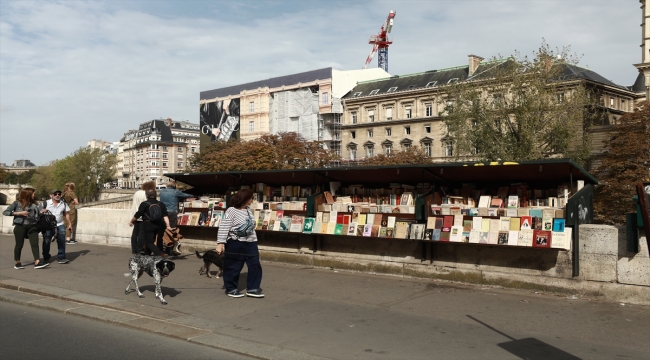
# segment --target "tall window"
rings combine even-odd
[[[430,157],[432,156],[432,146],[431,142],[425,142],[427,143],[423,143],[424,151],[427,156]]]
[[[453,156],[453,141],[449,141],[445,143],[445,156],[449,157]]]
[[[368,113],[368,118],[369,122],[374,122],[374,110],[369,110]]]
[[[384,144],[385,154],[385,155],[389,156],[391,153],[392,149],[392,145],[390,144],[386,144],[385,146]]]
[[[357,124],[357,112],[351,112],[352,122],[352,124]]]
[[[249,132],[254,132],[254,121],[250,121],[249,124]]]
[[[409,119],[412,117],[411,106],[406,106],[405,109],[405,116],[408,120]]]
[[[372,138],[373,136],[373,130],[371,129],[367,131],[368,137],[368,138]]]
[[[386,120],[392,120],[392,111],[393,109],[389,107],[390,108],[386,108]]]
[[[406,135],[410,135],[411,134],[411,130],[410,126],[405,126],[404,129],[405,129],[405,133]]]
[[[368,157],[369,158],[374,156],[374,147],[373,145],[369,145],[365,147],[366,151],[366,157]]]
[[[349,151],[350,153],[350,160],[356,160],[356,147],[350,147]]]
[[[322,96],[321,102],[323,105],[327,105],[329,102],[329,96],[327,92],[323,92],[321,96]]]
[[[432,116],[432,104],[425,104],[425,116],[428,117]]]
[[[249,102],[249,112],[252,113],[255,111],[255,105],[254,101],[250,101],[252,102]]]
[[[427,133],[431,133],[431,125],[428,124],[424,126],[425,132]]]
[[[356,131],[350,131],[351,138],[354,139],[356,138]]]
[[[403,143],[402,146],[403,149],[401,150],[406,151],[411,147],[411,143]]]
[[[386,128],[386,136],[391,136],[392,132],[391,128]]]

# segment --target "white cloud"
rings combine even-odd
[[[530,55],[544,39],[553,46],[572,45],[573,51],[584,55],[582,63],[609,79],[624,85],[632,84],[637,74],[631,64],[640,62],[639,2],[583,1],[528,1],[524,7],[521,1],[482,1],[312,2],[293,10],[295,2],[275,3],[190,2],[191,8],[179,8],[183,2],[150,2],[137,8],[128,2],[66,1],[57,2],[3,1],[0,22],[0,162],[10,163],[23,156],[40,165],[69,154],[93,138],[116,142],[126,131],[149,119],[170,117],[198,122],[198,98],[201,91],[331,66],[341,69],[360,69],[369,51],[368,38],[377,32],[391,8],[397,11],[389,55],[389,71],[393,74],[404,74],[465,64],[468,53],[482,56],[511,55],[515,49]]]

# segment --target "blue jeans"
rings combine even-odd
[[[58,249],[58,259],[65,259],[66,257],[65,251],[66,241],[65,243],[66,230],[64,225],[58,225],[56,231],[56,241]],[[47,261],[51,257],[50,252],[50,247],[52,239],[54,235],[54,229],[50,230],[46,230],[44,233],[43,249],[42,250],[43,254],[43,258]]]
[[[227,292],[238,289],[239,277],[245,263],[248,267],[247,282],[247,290],[259,290],[262,277],[262,269],[260,261],[258,246],[257,242],[243,242],[235,240],[228,240],[225,246],[224,255],[223,278],[225,287]]]

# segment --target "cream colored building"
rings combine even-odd
[[[482,72],[487,66],[494,65],[475,55],[469,55],[467,65],[392,77],[388,79],[361,82],[343,97],[344,111],[341,128],[342,150],[342,158],[349,160],[362,160],[380,153],[388,154],[395,150],[403,150],[412,146],[419,146],[436,161],[445,161],[454,156],[453,147],[446,135],[446,129],[443,124],[444,110],[447,101],[445,90],[446,86],[459,81],[465,81]],[[602,151],[603,142],[607,138],[606,133],[623,113],[632,111],[637,95],[628,87],[615,84],[593,71],[579,66],[567,65],[562,75],[566,78],[567,92],[573,86],[586,86],[600,97],[600,111],[604,113],[602,123],[592,124],[593,144],[595,153]]]
[[[266,134],[275,134],[283,132],[297,132],[307,139],[323,141],[326,147],[334,151],[340,151],[340,116],[343,111],[340,99],[344,95],[360,81],[373,79],[390,78],[389,74],[378,68],[359,70],[340,71],[330,68],[316,70],[206,91],[200,93],[200,104],[239,101],[239,128],[238,137],[244,140],[251,140]],[[210,125],[201,123],[201,145],[204,146],[211,141],[210,135],[211,131]]]
[[[130,130],[124,134],[119,146],[117,155],[118,159],[117,172],[118,186],[124,188],[138,188],[145,181],[155,181],[160,185],[166,184],[169,179],[164,176],[165,173],[183,172],[189,164],[188,159],[194,153],[199,152],[199,126],[188,121],[174,122],[170,119],[165,120],[159,119],[142,123],[137,130]]]
[[[650,10],[647,6],[646,0],[640,0],[641,6],[641,12],[642,16],[641,21],[641,48],[642,54],[641,58],[642,62],[634,65],[639,70],[639,74],[635,83],[631,88],[637,95],[637,101],[641,101],[650,99],[650,25],[646,23],[650,18]]]

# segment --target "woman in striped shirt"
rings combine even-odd
[[[240,297],[247,296],[260,298],[265,297],[260,287],[262,276],[262,270],[260,262],[256,234],[254,230],[255,226],[252,212],[249,207],[253,198],[253,191],[249,189],[242,189],[235,194],[230,201],[230,206],[225,213],[218,230],[216,252],[219,254],[224,253],[223,277],[227,295],[231,297]],[[246,295],[237,289],[240,274],[245,262],[248,268]]]

